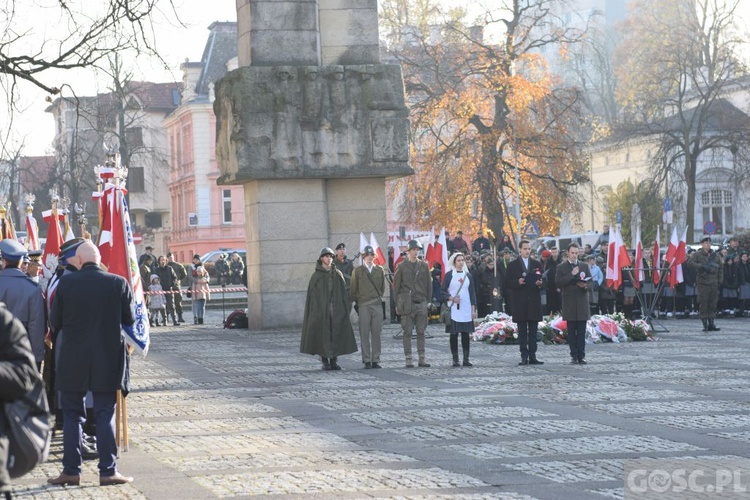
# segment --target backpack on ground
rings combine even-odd
[[[43,380],[38,374],[34,380],[33,388],[23,397],[17,400],[4,403],[4,412],[7,422],[7,433],[9,444],[7,466],[11,478],[18,478],[29,472],[48,458],[51,438],[51,417]]]
[[[248,320],[247,314],[246,310],[238,309],[229,314],[224,323],[224,328],[229,329],[247,329],[249,325]]]

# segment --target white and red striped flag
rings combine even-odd
[[[128,344],[145,356],[148,351],[150,340],[149,324],[143,285],[140,276],[128,207],[124,197],[125,189],[119,186],[107,183],[100,199],[102,211],[102,227],[99,243],[99,249],[102,256],[102,262],[110,273],[119,275],[126,279],[132,287],[134,300],[135,320],[134,324],[129,326],[122,325],[123,334]]]
[[[445,274],[448,270],[448,260],[447,245],[445,233],[445,228],[443,227],[440,232],[438,238],[435,243],[434,248],[436,262],[439,262],[441,265],[441,284]]]
[[[674,289],[676,285],[684,281],[682,265],[686,260],[686,239],[687,227],[686,227],[680,240],[677,239],[677,230],[674,226],[666,255],[666,259],[669,265],[669,271],[668,280],[671,288]]]
[[[644,279],[643,256],[643,247],[641,239],[641,228],[639,224],[636,230],[635,251],[635,261],[633,264],[633,279],[634,277],[633,286],[639,290]]]
[[[371,231],[370,238],[370,245],[374,249],[375,255],[374,264],[382,266],[386,265],[387,261],[380,247],[374,234]]]
[[[28,246],[28,250],[40,250],[40,245],[38,233],[38,226],[36,221],[31,211],[27,211],[26,222],[27,236],[26,241]]]
[[[660,269],[661,265],[660,248],[660,228],[657,224],[657,229],[656,238],[654,242],[653,253],[652,257],[653,277],[653,284],[658,285],[660,281],[661,275]]]
[[[432,268],[435,262],[438,260],[439,256],[436,255],[435,243],[437,240],[434,235],[434,227],[432,227],[429,234],[429,241],[425,250],[424,257],[427,264],[429,268]]]
[[[606,278],[607,280],[607,285],[617,290],[622,283],[622,268],[630,265],[630,257],[622,239],[621,234],[614,225],[610,231],[610,239],[608,251],[607,272]]]
[[[42,256],[43,272],[46,278],[50,279],[55,272],[57,267],[57,261],[61,246],[63,242],[59,224],[59,213],[54,203],[53,209],[42,212],[43,220],[48,223],[48,229],[44,252]]]

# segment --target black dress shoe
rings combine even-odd
[[[534,357],[535,358],[530,358],[529,362],[527,362],[531,365],[541,365],[545,363],[539,360]]]
[[[530,365],[529,364],[529,360],[525,358],[521,358],[523,359],[517,364],[520,366]]]
[[[336,357],[330,359],[330,369],[333,370],[341,370],[342,368],[338,365]]]
[[[582,358],[578,360],[578,364],[582,365],[586,365],[588,363],[585,361],[586,360]]]
[[[364,368],[367,369],[371,369],[372,367],[372,363],[370,362],[365,362],[364,364]]]
[[[377,362],[372,362],[371,368],[375,369],[379,369],[382,368],[380,364]]]

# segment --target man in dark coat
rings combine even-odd
[[[327,247],[322,249],[308,286],[302,330],[300,352],[320,356],[323,370],[340,370],[337,360],[338,356],[357,352],[357,345],[349,315],[349,300],[343,276],[333,265],[334,251]]]
[[[100,486],[130,483],[134,478],[121,475],[116,468],[117,445],[115,439],[114,416],[117,390],[121,389],[126,369],[126,346],[121,334],[121,325],[132,325],[135,320],[132,289],[124,278],[102,271],[100,266],[101,258],[97,247],[89,240],[80,240],[72,244],[64,245],[60,253],[75,253],[67,258],[68,263],[79,270],[62,276],[57,287],[50,314],[50,323],[53,329],[59,331],[56,343],[56,388],[59,392],[64,424],[63,433],[63,470],[59,477],[49,479],[48,483],[55,485],[79,485],[81,473],[81,441],[82,425],[85,419],[85,398],[87,390],[93,393],[99,463]]]
[[[556,284],[561,291],[562,303],[562,318],[566,320],[568,333],[567,340],[570,348],[571,364],[586,364],[585,357],[585,347],[586,325],[590,315],[590,309],[588,295],[588,290],[593,286],[591,270],[585,263],[578,261],[579,247],[576,243],[571,243],[568,248],[566,260],[557,266],[556,277]]]
[[[531,248],[529,240],[522,240],[519,245],[519,257],[508,264],[505,278],[506,288],[511,295],[512,313],[513,321],[518,325],[518,337],[521,355],[521,361],[519,365],[529,365],[544,364],[536,358],[538,321],[542,320],[541,288],[543,284],[543,268],[540,262],[530,257]]]
[[[19,319],[28,333],[38,368],[41,369],[41,365],[44,358],[44,339],[46,328],[46,318],[42,288],[19,268],[22,260],[27,254],[26,248],[14,239],[5,239],[0,242],[0,251],[2,255],[3,269],[0,273],[0,299],[15,317]]]
[[[158,265],[152,269],[153,274],[155,274],[159,277],[162,290],[171,292],[176,288],[178,280],[177,276],[173,268],[167,264],[167,260],[165,256],[158,256]],[[175,315],[174,300],[173,293],[166,293],[166,310],[167,316],[172,318],[173,324],[174,326],[178,326],[179,324]]]
[[[0,404],[7,401],[14,401],[24,396],[33,386],[34,379],[39,376],[35,371],[35,364],[27,334],[20,322],[0,303]],[[7,435],[5,420],[3,416],[0,420],[0,493],[10,498],[11,487],[9,473],[7,467],[8,449],[9,443]]]
[[[554,246],[549,249],[549,256],[545,263],[546,281],[547,314],[560,312],[561,306],[561,297],[560,292],[555,280],[556,272],[556,268],[560,261],[558,248]]]

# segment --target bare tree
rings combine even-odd
[[[554,0],[515,0],[500,7],[486,10],[476,24],[451,20],[438,40],[419,33],[391,53],[401,61],[412,110],[412,123],[421,170],[416,177],[405,181],[407,192],[405,209],[413,221],[450,222],[448,226],[466,223],[469,212],[479,211],[478,218],[497,234],[502,234],[507,222],[509,196],[522,202],[528,219],[541,218],[548,231],[558,217],[570,188],[585,179],[579,154],[579,93],[574,89],[557,86],[539,52],[546,48],[561,49],[579,40],[582,34],[581,28],[567,26],[561,17],[565,2]],[[497,28],[503,33],[498,41],[485,40],[483,34]],[[514,168],[520,172],[519,190],[514,181]]]
[[[748,166],[737,162],[750,147],[750,118],[731,101],[731,93],[746,89],[746,82],[738,76],[746,74],[739,58],[739,48],[746,42],[739,35],[736,13],[741,0],[639,0],[634,6],[632,18],[626,26],[624,42],[620,48],[619,78],[620,82],[618,96],[626,111],[626,127],[622,132],[625,137],[656,136],[661,138],[658,153],[653,156],[655,179],[669,195],[679,196],[685,204],[689,243],[694,239],[698,165],[701,159],[726,153],[733,157],[733,167],[747,170]],[[640,15],[646,8],[651,12],[649,16]],[[684,193],[679,187],[685,185]]]

